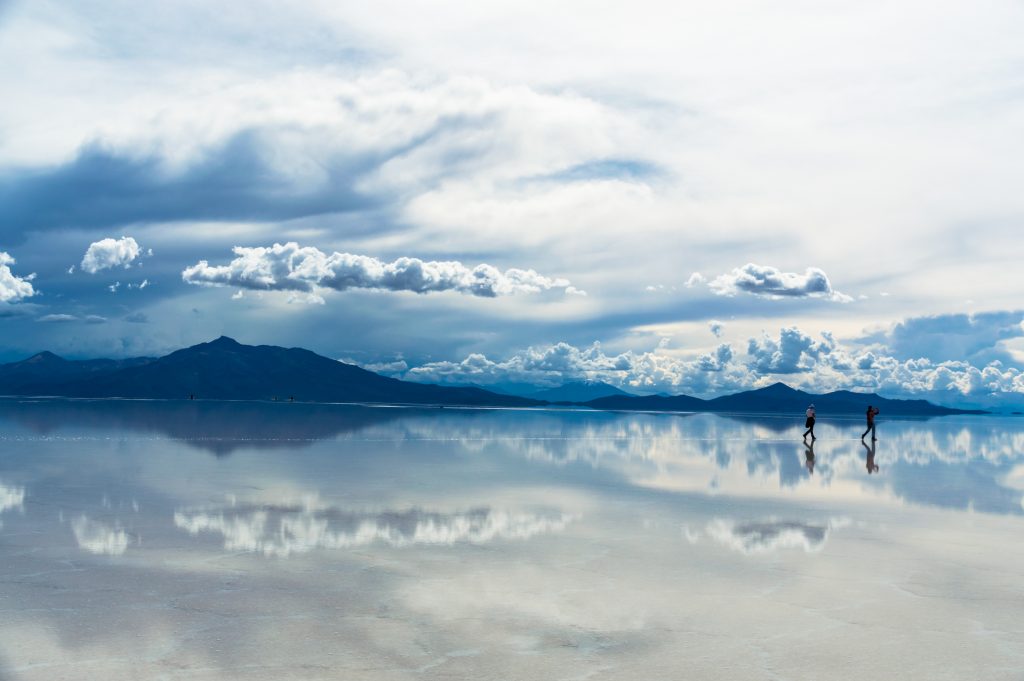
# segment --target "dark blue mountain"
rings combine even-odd
[[[920,416],[978,413],[987,413],[982,411],[950,408],[933,404],[924,400],[905,400],[885,398],[873,393],[858,393],[850,391],[836,391],[824,394],[814,394],[792,388],[780,382],[766,387],[705,400],[684,395],[668,397],[655,396],[641,397],[610,397],[586,402],[587,406],[602,409],[660,411],[689,411],[752,414],[764,414],[781,413],[800,415],[813,403],[820,418],[831,414],[863,414],[869,404],[878,407],[883,415]]]
[[[56,388],[70,382],[84,380],[126,368],[139,366],[152,362],[154,358],[143,357],[118,360],[105,359],[83,360],[67,360],[49,352],[45,351],[21,361],[0,365],[0,394],[16,395],[20,394],[53,395]]]
[[[314,402],[353,402],[460,405],[519,406],[537,405],[537,401],[492,393],[476,388],[451,388],[396,380],[298,348],[243,345],[226,336],[213,341],[182,349],[160,358],[125,366],[108,365],[106,370],[96,370],[86,375],[61,373],[66,361],[48,353],[15,364],[31,366],[8,370],[15,379],[8,381],[5,376],[6,365],[0,368],[0,394],[182,399],[193,395],[199,399],[291,399]]]

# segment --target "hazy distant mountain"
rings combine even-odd
[[[537,391],[525,396],[535,399],[551,402],[570,402],[579,403],[610,396],[630,396],[630,394],[604,382],[596,381],[580,381],[567,383],[559,387]]]
[[[586,402],[587,406],[604,409],[663,411],[688,411],[750,413],[785,413],[801,416],[809,405],[813,403],[820,418],[826,418],[830,414],[863,414],[869,404],[878,407],[883,415],[939,415],[973,413],[985,413],[980,411],[950,408],[933,404],[924,400],[902,400],[885,398],[873,393],[857,393],[849,391],[837,391],[821,395],[794,389],[782,383],[776,383],[767,387],[706,400],[683,395],[668,397],[653,396],[639,397],[607,397]]]
[[[476,388],[452,388],[399,381],[298,348],[243,345],[226,336],[213,341],[186,348],[157,359],[122,367],[111,365],[86,375],[71,373],[60,379],[64,360],[48,353],[40,360],[14,363],[22,368],[0,368],[0,394],[55,395],[74,397],[183,398],[193,395],[201,399],[291,399],[321,402],[358,402],[463,405],[523,406],[539,403],[523,398],[500,395]],[[7,381],[4,369],[18,380]]]
[[[0,394],[56,394],[51,391],[67,383],[91,378],[121,369],[143,365],[152,362],[154,358],[143,357],[118,360],[105,359],[83,360],[67,360],[52,353],[44,351],[21,361],[0,365]]]

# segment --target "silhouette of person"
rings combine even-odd
[[[816,439],[816,437],[813,432],[816,418],[816,413],[814,405],[812,403],[806,411],[806,417],[805,426],[807,429],[802,437],[806,440],[808,434],[811,434],[812,441]]]
[[[875,463],[876,440],[874,438],[870,446],[862,440],[862,444],[865,448],[866,452],[866,467],[868,474],[876,473],[879,471],[879,467]]]
[[[815,455],[813,449],[813,439],[811,443],[804,443],[806,449],[805,456],[805,464],[809,474],[813,475],[813,473],[815,462]]]
[[[875,416],[880,413],[880,410],[873,406],[869,405],[866,412],[867,428],[861,437],[862,441],[870,431],[873,441],[877,440],[875,428]]]

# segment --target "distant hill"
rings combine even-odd
[[[884,398],[874,393],[857,393],[849,391],[837,391],[819,395],[792,388],[780,382],[764,388],[737,393],[708,400],[683,395],[666,397],[658,396],[630,397],[615,396],[588,401],[585,406],[601,409],[659,411],[686,411],[740,413],[783,413],[801,415],[810,404],[814,404],[820,417],[829,414],[863,414],[869,404],[878,407],[882,415],[921,416],[979,413],[984,411],[949,408],[933,404],[924,400],[904,400]]]
[[[477,387],[450,387],[397,380],[299,348],[244,345],[224,336],[213,341],[185,348],[159,358],[104,359],[72,361],[45,351],[22,361],[0,365],[0,395],[113,398],[204,399],[231,400],[294,400],[304,402],[354,402],[433,405],[499,406],[534,406],[548,403],[575,404],[598,409],[636,411],[715,412],[745,414],[800,414],[813,402],[820,414],[863,414],[869,403],[880,408],[882,415],[921,416],[986,412],[942,407],[923,400],[897,400],[842,390],[818,396],[779,383],[763,388],[706,400],[685,395],[634,396],[601,382],[578,382],[533,393],[532,397],[501,394]]]
[[[21,361],[0,365],[0,394],[33,394],[37,395],[54,394],[53,390],[67,383],[84,380],[122,369],[139,366],[152,362],[154,358],[144,357],[119,360],[104,359],[84,360],[66,360],[53,353],[44,351]]]
[[[49,353],[43,353],[23,362],[0,366],[0,395],[49,395],[71,397],[175,398],[184,399],[192,395],[202,399],[290,399],[318,402],[359,402],[455,405],[529,406],[540,402],[519,397],[500,395],[476,388],[453,388],[399,381],[298,348],[244,345],[226,336],[213,341],[186,348],[157,359],[128,361],[122,366],[111,360],[96,360],[113,364],[97,365],[87,372],[84,368],[66,369],[67,361]]]
[[[526,396],[534,399],[551,402],[562,402],[581,403],[605,397],[616,396],[631,396],[630,394],[604,382],[596,381],[581,381],[567,383],[559,387],[536,391]]]

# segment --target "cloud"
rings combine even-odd
[[[102,324],[108,322],[107,318],[97,315],[92,315],[80,316],[63,313],[55,313],[41,316],[35,319],[37,322],[50,323],[60,323],[83,322],[87,324]]]
[[[729,520],[717,519],[708,524],[706,531],[707,535],[720,544],[736,551],[747,555],[769,553],[784,549],[801,549],[808,553],[820,551],[833,530],[848,525],[849,521],[845,519],[833,519],[824,524],[809,523],[800,521],[773,520],[738,523]]]
[[[117,267],[130,268],[133,261],[141,255],[141,248],[134,238],[123,235],[120,239],[106,238],[91,244],[88,248],[81,262],[81,269],[90,274],[95,274],[102,270]]]
[[[102,555],[121,555],[125,553],[129,542],[127,533],[122,529],[97,521],[92,520],[82,514],[71,522],[72,529],[79,547],[90,553]]]
[[[0,250],[0,303],[10,303],[19,301],[37,294],[31,282],[35,278],[34,273],[22,278],[13,273],[10,266],[16,263],[15,259],[6,252]]]
[[[275,165],[273,130],[240,130],[222,143],[210,147],[195,161],[175,170],[160,155],[139,155],[107,148],[97,142],[84,146],[72,162],[52,169],[24,170],[0,179],[0,205],[6,206],[0,218],[0,233],[15,237],[25,232],[62,228],[104,228],[128,223],[194,220],[281,220],[366,207],[369,202],[351,189],[355,179],[380,162],[360,155],[330,159],[319,181],[300,182],[293,167]]]
[[[998,351],[997,346],[1004,341],[1024,337],[1024,311],[1016,310],[966,314],[949,314],[912,317],[899,322],[890,330],[875,338],[865,338],[869,342],[874,340],[884,345],[888,353],[897,358],[906,359],[925,357],[935,361],[971,360],[976,357],[988,362],[993,359],[1007,360],[1007,355]]]
[[[830,335],[824,336],[822,341],[816,341],[795,327],[781,329],[778,341],[764,334],[759,338],[750,338],[747,351],[752,361],[751,365],[754,370],[766,374],[778,374],[795,373],[809,369],[820,355],[829,353],[835,346],[835,341]]]
[[[709,321],[709,329],[713,335],[717,338],[721,338],[724,328],[722,322],[715,320]]]
[[[837,302],[850,302],[852,298],[833,289],[831,282],[825,272],[818,268],[810,267],[802,274],[781,271],[774,267],[750,263],[714,278],[708,285],[717,295],[733,296],[738,293],[743,292],[772,299],[810,297],[827,299]]]
[[[131,323],[144,324],[149,322],[149,318],[145,313],[141,312],[134,312],[124,317],[124,321]]]
[[[750,384],[753,380],[746,368],[736,362],[731,346],[722,343],[713,351],[688,359],[672,356],[661,345],[653,351],[636,353],[629,351],[615,355],[606,354],[600,343],[596,342],[589,347],[579,348],[563,341],[550,345],[529,347],[502,360],[491,360],[485,354],[474,353],[459,362],[445,361],[427,363],[396,374],[405,379],[419,382],[459,384],[470,383],[486,386],[504,383],[528,383],[543,387],[554,387],[573,380],[596,380],[637,392],[669,391],[696,394],[717,393],[736,389]]]
[[[706,278],[702,274],[698,272],[693,272],[689,277],[685,283],[685,287],[692,288],[706,282]]]
[[[346,290],[353,289],[370,289],[421,293],[451,291],[486,297],[560,289],[568,294],[570,286],[568,280],[547,278],[532,270],[510,269],[503,272],[490,265],[482,264],[471,269],[458,261],[424,261],[417,258],[403,257],[391,262],[384,262],[374,257],[335,252],[329,255],[314,247],[300,247],[295,241],[266,247],[235,247],[233,251],[237,257],[226,265],[210,265],[205,259],[181,272],[183,280],[191,284],[210,286],[230,286],[248,289],[305,292],[313,295],[320,289]]]
[[[332,507],[323,508],[306,503],[274,506],[232,506],[218,509],[180,510],[174,513],[175,525],[193,535],[206,532],[222,535],[226,550],[258,552],[268,556],[285,557],[318,549],[352,549],[378,544],[401,548],[422,545],[449,546],[458,543],[480,544],[498,540],[525,540],[536,535],[561,531],[573,520],[573,516],[561,513],[512,512],[483,508],[454,513],[432,512],[416,509],[371,513],[349,511]]]

